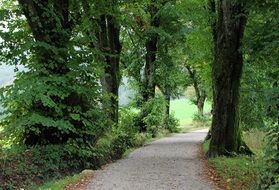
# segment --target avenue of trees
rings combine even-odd
[[[258,127],[266,130],[266,140],[268,145],[265,151],[265,164],[260,181],[259,189],[278,188],[279,158],[279,23],[278,17],[279,0],[271,0],[130,0],[126,1],[116,0],[81,1],[67,0],[1,0],[0,5],[0,64],[13,65],[16,72],[14,83],[1,88],[0,103],[4,109],[0,126],[0,154],[7,154],[12,147],[20,147],[23,157],[43,157],[33,162],[40,166],[44,166],[50,178],[57,171],[72,172],[87,168],[98,167],[108,160],[120,158],[127,147],[139,146],[141,134],[150,134],[155,137],[161,130],[176,132],[178,123],[170,111],[170,102],[172,98],[182,96],[188,87],[193,87],[196,96],[191,100],[198,108],[199,117],[206,117],[203,110],[205,101],[212,102],[212,124],[208,137],[210,141],[207,157],[232,156],[239,154],[254,155],[242,138],[242,131]],[[119,87],[124,77],[128,78],[135,93],[132,103],[128,108],[119,106]],[[9,162],[0,163],[0,167],[10,167]],[[14,183],[6,179],[5,188]],[[11,178],[0,174],[0,180]],[[18,66],[24,66],[24,70],[17,70]],[[62,157],[68,163],[61,163]],[[43,159],[52,161],[45,163]]]

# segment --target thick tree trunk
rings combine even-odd
[[[72,22],[70,21],[69,0],[44,1],[26,0],[19,0],[19,3],[26,18],[35,40],[35,41],[48,45],[37,45],[34,49],[37,64],[39,69],[37,70],[38,76],[38,80],[47,76],[45,75],[63,76],[69,73],[70,69],[67,64],[69,59],[68,50],[68,45],[70,40],[72,27]],[[40,123],[28,128],[37,128],[40,133],[38,134],[31,130],[26,129],[24,136],[25,136],[25,143],[28,145],[47,143],[57,143],[66,142],[69,137],[74,138],[73,134],[64,134],[61,129],[53,127],[46,127]],[[87,106],[87,100],[81,95],[79,95],[75,92],[71,92],[67,97],[51,96],[50,98],[57,104],[63,105],[64,107],[62,118],[70,117],[69,112],[66,108],[68,107],[80,106],[85,113]],[[56,111],[46,106],[40,101],[34,101],[30,109],[33,111],[46,117],[50,117],[55,120],[59,117]],[[74,126],[79,127],[84,126],[82,122],[73,121],[71,121]],[[56,84],[47,84],[55,88],[56,88]],[[55,52],[51,51],[55,48]]]
[[[119,95],[119,89],[120,79],[121,79],[119,66],[120,62],[120,55],[122,48],[120,41],[120,26],[117,21],[116,17],[107,12],[103,14],[98,18],[95,18],[92,14],[90,10],[90,5],[86,0],[82,0],[82,5],[85,12],[85,16],[90,17],[91,30],[87,32],[89,36],[91,35],[95,35],[97,39],[97,43],[93,39],[90,43],[91,48],[98,48],[102,53],[102,55],[97,55],[99,61],[104,64],[104,74],[101,79],[101,83],[103,90],[108,96],[108,98],[104,100],[103,105],[108,117],[116,124],[118,123]],[[106,4],[111,2],[106,2],[105,4],[101,3],[100,7],[105,6],[114,6],[111,11],[115,11],[112,13],[114,14],[118,11],[116,5]],[[98,24],[99,29],[94,28]]]
[[[143,78],[141,89],[142,100],[141,105],[143,105],[149,100],[155,97],[155,89],[156,85],[154,79],[155,65],[157,50],[157,46],[159,38],[158,34],[152,31],[147,34],[145,46],[146,50],[145,62]],[[156,15],[159,11],[157,6],[155,0],[152,0],[151,4],[149,7],[149,11],[151,19],[150,22],[150,26],[154,28],[158,28],[160,24],[159,18]],[[143,118],[149,113],[141,113],[140,118],[141,121],[139,123],[140,132],[145,132],[146,130],[146,126],[144,122],[143,123]]]
[[[147,38],[145,45],[146,49],[145,65],[144,69],[143,92],[143,101],[145,102],[152,98],[154,98],[155,94],[155,85],[154,76],[155,68],[154,64],[156,60],[157,49],[157,45],[159,37],[157,33],[155,32],[149,32]],[[151,18],[150,25],[151,27],[158,28],[160,24],[159,18],[155,15],[158,13],[158,9],[155,5],[154,1],[151,6],[150,4],[149,10]]]
[[[121,49],[122,49],[120,42],[120,27],[117,23],[115,18],[110,15],[102,15],[99,22],[100,26],[100,32],[98,37],[99,41],[99,45],[101,49],[105,54],[105,72],[103,77],[101,81],[104,92],[109,95],[109,100],[104,103],[109,117],[111,118],[113,122],[118,123],[118,114],[119,102],[118,100],[119,96],[118,92],[120,81],[120,73],[119,66]]]
[[[209,147],[208,156],[230,155],[233,153],[238,153],[246,151],[250,153],[241,138],[241,132],[239,128],[239,109],[238,111],[240,81],[241,77],[243,62],[241,47],[241,43],[247,18],[245,10],[242,4],[237,1],[221,0],[218,1],[217,12],[218,17],[213,29],[213,34],[215,45],[215,53],[214,51],[215,58],[212,69],[213,91],[213,117],[211,135],[211,142]]]

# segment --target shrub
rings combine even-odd
[[[179,127],[178,129],[179,124],[179,120],[175,118],[174,114],[172,114],[174,113],[170,114],[168,119],[169,120],[165,121],[165,127],[169,132],[174,133],[179,132]]]
[[[0,167],[3,172],[0,173],[0,188],[7,189],[14,189],[25,188],[34,183],[40,183],[47,180],[61,177],[63,175],[72,173],[78,171],[84,161],[80,159],[77,154],[76,156],[68,154],[68,146],[58,145],[49,145],[45,146],[36,146],[31,148],[27,148],[23,146],[15,146],[10,149],[2,151],[0,159]]]
[[[165,101],[163,97],[162,96],[158,96],[154,98],[145,103],[142,109],[142,111],[144,114],[143,121],[146,126],[147,130],[148,133],[149,131],[152,135],[152,137],[155,137],[160,129],[161,129],[164,123],[165,115]]]
[[[279,127],[278,123],[273,123],[272,125],[271,123],[265,140],[267,144],[265,152],[265,154],[263,162],[263,166],[264,166],[261,173],[260,183],[258,189],[261,190],[275,190],[279,189],[279,153],[278,148]]]
[[[66,175],[70,175],[74,173],[79,172],[84,169],[96,169],[112,160],[119,159],[127,149],[134,145],[134,135],[132,136],[121,128],[114,127],[100,138],[94,146],[80,142],[74,141],[70,141],[65,144],[55,145],[35,146],[30,148],[23,146],[15,147],[14,145],[11,149],[3,150],[0,155],[0,168],[3,172],[0,173],[0,189],[12,189],[27,188],[34,183],[39,184],[45,181],[47,181],[60,178]]]
[[[135,124],[135,119],[137,116],[137,115],[136,111],[129,107],[123,107],[125,108],[120,108],[120,109],[119,128],[124,131],[130,136],[132,137],[133,136],[138,132],[138,128]]]
[[[144,145],[144,144],[147,140],[151,138],[151,134],[147,133],[139,133],[135,134],[135,135],[132,142],[132,146],[135,147],[139,147],[143,145]]]
[[[209,121],[210,121],[210,116],[206,115],[202,115],[198,113],[195,113],[193,119],[193,121],[198,122],[205,123]]]

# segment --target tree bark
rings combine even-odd
[[[157,32],[152,31],[150,32],[148,31],[145,44],[146,53],[145,57],[145,61],[143,77],[141,89],[141,97],[142,95],[141,107],[145,103],[151,99],[155,97],[155,91],[156,85],[154,80],[155,70],[155,65],[157,50],[157,46],[159,38]],[[149,9],[150,16],[151,18],[150,23],[150,27],[154,28],[158,28],[160,24],[160,22],[159,17],[155,14],[157,14],[159,10],[156,4],[155,0],[152,0],[152,1],[148,9]],[[141,113],[140,117],[139,126],[140,132],[145,132],[147,128],[144,122],[143,123],[143,118],[147,116],[148,113]]]
[[[197,106],[199,115],[204,115],[204,104],[207,96],[205,90],[203,88],[198,76],[197,75],[196,71],[190,65],[186,65],[186,70],[187,68],[190,77],[192,81],[194,89],[195,89],[196,100],[194,102],[195,105]]]
[[[69,73],[70,69],[67,64],[69,59],[68,46],[70,40],[73,24],[70,19],[69,0],[44,1],[42,0],[38,1],[32,0],[18,0],[36,42],[39,42],[45,45],[39,45],[34,48],[36,58],[36,62],[39,69],[37,70],[38,76],[44,77],[47,75],[63,76]],[[39,134],[37,134],[27,128],[24,135],[26,144],[31,145],[47,143],[51,143],[55,144],[67,141],[69,137],[74,138],[76,134],[65,134],[61,129],[46,127],[43,125],[35,124],[32,128],[38,128]],[[83,111],[86,111],[87,107],[87,100],[82,96],[75,92],[71,92],[67,97],[62,98],[58,96],[52,96],[50,97],[55,103],[64,105],[63,116],[64,118],[69,117],[69,111],[65,108],[69,107],[80,106]],[[56,112],[39,101],[34,101],[30,109],[35,112],[47,117],[52,117],[54,120],[58,117]],[[74,126],[79,127],[84,126],[82,122],[70,121]],[[57,86],[53,86],[54,89]],[[51,86],[52,84],[47,84]]]
[[[165,114],[165,123],[167,126],[170,116],[170,103],[171,95],[170,90],[166,90],[166,92],[164,93],[166,105]]]
[[[159,38],[158,34],[155,32],[149,32],[147,38],[145,45],[146,49],[145,65],[144,69],[143,92],[143,101],[146,102],[150,99],[154,98],[155,94],[155,86],[154,76],[155,68],[154,64],[156,60],[157,49],[157,45]],[[156,28],[158,28],[160,24],[160,20],[159,19],[156,15],[159,11],[155,4],[156,3],[152,1],[152,2],[149,8],[150,18],[151,16],[150,26]]]
[[[105,108],[107,111],[109,116],[113,122],[118,123],[118,116],[119,100],[118,102],[119,96],[118,92],[120,81],[120,68],[119,70],[120,55],[122,47],[120,41],[120,27],[117,23],[115,18],[110,15],[102,15],[99,22],[100,32],[98,38],[99,42],[99,46],[101,50],[104,54],[105,60],[105,64],[104,68],[105,72],[101,80],[102,85],[104,92],[109,95],[109,101],[105,101]]]
[[[208,155],[212,157],[222,155],[230,155],[234,153],[251,153],[247,146],[243,143],[239,126],[239,111],[238,107],[239,101],[239,96],[240,82],[243,64],[242,45],[242,41],[247,18],[247,13],[243,4],[244,2],[225,0],[219,0],[217,6],[217,20],[212,24],[213,28],[214,50],[214,61],[212,70],[213,90],[213,116],[211,136],[211,140],[209,148]],[[210,11],[214,10],[215,5],[212,6],[212,1],[210,1]]]
[[[96,17],[91,13],[90,9],[90,5],[87,0],[82,0],[82,5],[85,12],[85,16],[90,17],[91,30],[86,33],[90,36],[93,35],[97,38],[97,42],[93,40],[89,43],[91,48],[98,48],[102,55],[96,55],[99,62],[104,64],[104,74],[101,78],[101,82],[102,88],[104,93],[108,95],[103,102],[103,106],[108,117],[112,120],[114,124],[118,123],[119,115],[118,117],[119,101],[119,86],[121,78],[120,73],[120,56],[122,48],[120,40],[120,26],[117,20],[116,16],[112,16],[118,11],[117,5],[113,5],[111,2],[101,3],[97,7],[110,6],[114,6],[111,11],[115,11],[113,13],[105,12],[101,15]],[[96,29],[95,25],[98,25],[98,28]],[[94,39],[94,37],[91,38]]]

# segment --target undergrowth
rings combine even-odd
[[[227,185],[227,189],[238,190],[248,190],[256,188],[260,174],[260,170],[262,166],[262,159],[264,146],[263,139],[265,135],[263,131],[257,130],[252,130],[252,131],[244,133],[243,137],[248,146],[252,149],[255,154],[253,157],[250,157],[242,155],[237,156],[233,157],[221,157],[209,158],[208,160],[214,167],[217,173]],[[203,150],[207,153],[209,146],[209,141],[205,141],[203,144]]]
[[[68,141],[67,143],[54,145],[44,145],[29,147],[21,145],[13,144],[8,145],[1,141],[0,164],[1,173],[0,174],[0,189],[10,190],[15,189],[29,189],[43,183],[50,182],[47,186],[55,185],[52,189],[57,186],[57,188],[61,186],[66,185],[69,181],[74,180],[79,177],[67,177],[80,172],[85,169],[96,169],[103,165],[120,158],[129,150],[141,146],[152,138],[160,137],[164,136],[173,131],[166,129],[164,125],[158,127],[159,129],[154,133],[152,132],[140,133],[138,127],[134,124],[134,120],[138,113],[131,111],[130,107],[126,109],[121,109],[119,126],[112,127],[98,140],[94,146],[82,143],[79,144],[75,142]],[[172,129],[176,128],[177,123],[170,121]],[[55,180],[66,178],[59,183],[56,183]]]

